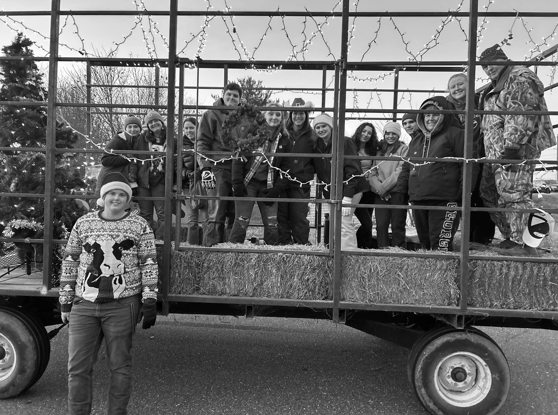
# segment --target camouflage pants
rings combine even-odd
[[[529,209],[534,207],[531,197],[531,191],[533,184],[533,176],[535,165],[517,165],[504,168],[499,164],[488,164],[483,168],[480,186],[480,194],[486,207],[497,208]],[[504,238],[508,238],[521,245],[523,244],[522,236],[527,222],[528,214],[524,212],[500,212],[496,211],[490,213],[492,219],[498,227]]]

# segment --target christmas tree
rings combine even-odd
[[[21,59],[0,60],[0,101],[24,103],[33,103],[33,105],[15,105],[5,104],[0,107],[0,147],[9,147],[14,149],[0,151],[0,193],[10,193],[45,194],[45,151],[17,150],[22,147],[39,148],[46,148],[47,114],[47,91],[44,85],[44,78],[33,58],[32,41],[19,32],[11,44],[2,48],[3,55],[7,57],[17,57]],[[0,201],[0,228],[5,227],[4,235],[16,238],[43,238],[45,198],[1,196]],[[68,152],[55,154],[55,194],[77,194],[84,193],[85,184],[76,166],[78,162],[75,153]],[[45,218],[54,222],[54,239],[64,239],[79,216],[83,215],[84,211],[73,199],[58,199],[53,200],[54,206],[54,218]],[[67,125],[57,122],[55,148],[72,149],[78,138],[77,134]],[[28,253],[20,252],[20,256],[25,257]],[[23,243],[19,250],[25,251]],[[42,101],[45,105],[35,105]]]

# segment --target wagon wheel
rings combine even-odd
[[[45,346],[40,339],[44,338],[39,333],[38,327],[27,314],[18,310],[4,307],[0,307],[0,320],[2,324],[0,328],[0,399],[16,396],[30,387],[37,381],[46,367],[48,360]],[[48,344],[48,356],[50,353],[50,344]]]
[[[502,351],[489,336],[473,328],[462,330],[447,327],[430,332],[414,346],[409,362],[409,371],[412,385],[422,405],[432,414],[449,415],[463,415],[467,414],[484,415],[495,414],[503,404],[508,394],[510,383],[510,374],[507,361]]]
[[[44,326],[35,314],[26,311],[21,309],[15,309],[0,307],[0,311],[12,312],[25,321],[25,324],[32,330],[39,352],[39,369],[35,377],[29,385],[23,390],[25,391],[36,383],[42,376],[47,368],[50,357],[51,348],[50,345],[50,340],[47,332]]]

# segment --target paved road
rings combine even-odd
[[[134,390],[129,408],[130,414],[236,414],[335,414],[422,415],[426,414],[412,392],[406,377],[407,350],[349,328],[325,321],[260,318],[249,320],[243,318],[186,316],[171,315],[167,318],[160,318],[154,328],[146,331],[139,329],[134,343]],[[508,357],[513,377],[510,395],[500,414],[511,415],[556,415],[558,406],[558,357],[556,353],[558,332],[497,328],[487,330],[500,345]],[[51,361],[42,379],[28,392],[13,399],[0,401],[0,415],[58,415],[66,412],[66,362],[67,330],[52,341],[53,351]],[[96,368],[94,414],[104,414],[108,379],[105,356],[101,355]]]

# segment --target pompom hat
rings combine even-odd
[[[384,127],[383,133],[384,135],[388,132],[390,132],[395,133],[399,138],[401,135],[401,127],[399,123],[395,122],[388,122]]]
[[[128,201],[130,201],[132,197],[132,189],[129,183],[126,179],[121,173],[117,172],[112,172],[114,173],[109,173],[104,176],[102,184],[100,191],[100,197],[97,201],[97,205],[104,208],[105,202],[104,198],[107,193],[113,190],[121,190],[126,193],[128,197]]]
[[[313,126],[314,130],[315,128],[318,124],[322,124],[322,123],[327,125],[331,128],[333,129],[333,121],[332,117],[326,114],[321,114],[317,116],[316,116],[313,121]]]

